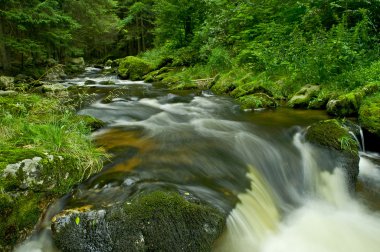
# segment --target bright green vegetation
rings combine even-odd
[[[25,238],[36,223],[41,213],[51,198],[58,197],[68,192],[73,186],[102,168],[103,151],[95,148],[88,136],[91,131],[91,127],[99,127],[99,122],[93,119],[76,115],[74,109],[64,105],[56,98],[49,98],[32,94],[19,94],[11,97],[0,97],[0,214],[0,248],[6,248],[3,246],[12,246],[15,242]],[[35,167],[37,171],[31,172],[26,170],[28,166],[26,162],[16,169],[14,175],[5,171],[9,164],[16,164],[25,160],[30,160],[37,157],[41,159]]]
[[[362,106],[360,107],[359,114],[359,120],[362,126],[369,130],[370,132],[375,134],[380,137],[380,92],[366,98],[363,102]]]
[[[118,73],[120,77],[124,79],[139,80],[143,79],[143,78],[147,73],[151,72],[152,68],[150,64],[142,59],[136,57],[130,56],[121,60],[119,64]]]
[[[327,105],[327,112],[333,115],[342,117],[347,116],[357,116],[363,100],[366,97],[380,90],[380,82],[376,82],[363,86],[365,87],[358,88],[348,93],[341,95],[338,97],[330,100],[330,101]]]

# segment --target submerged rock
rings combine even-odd
[[[313,98],[317,97],[320,90],[320,86],[316,85],[310,85],[310,84],[303,87],[289,100],[288,105],[289,107],[296,108],[307,108],[312,100],[313,100]]]
[[[349,189],[352,191],[355,189],[355,186],[359,172],[359,145],[352,135],[347,127],[345,127],[343,123],[335,119],[327,120],[316,123],[310,126],[307,130],[305,137],[308,142],[315,144],[323,148],[326,148],[331,154],[339,167],[343,168],[347,176]]]
[[[223,231],[225,216],[218,210],[192,197],[185,197],[176,192],[169,192],[157,190],[155,191],[141,194],[124,204],[106,209],[94,209],[88,208],[65,210],[53,218],[52,223],[53,238],[57,247],[63,251],[210,251],[213,243]]]

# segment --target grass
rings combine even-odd
[[[63,99],[33,94],[18,94],[11,97],[0,97],[0,250],[11,250],[14,244],[23,240],[36,223],[50,200],[61,196],[67,193],[76,185],[101,169],[105,155],[103,150],[96,148],[89,137],[91,130],[91,125],[82,117],[76,114],[74,107],[65,105],[70,104],[68,95]],[[13,176],[4,177],[2,172],[8,164],[14,164],[26,159],[31,159],[35,157],[41,157],[39,171],[43,184],[30,184],[26,189],[24,185],[26,177],[20,170]],[[53,155],[54,159],[48,157]]]

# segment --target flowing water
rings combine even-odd
[[[107,123],[107,127],[93,134],[96,143],[112,154],[111,160],[107,162],[102,172],[80,185],[74,191],[51,206],[42,225],[49,226],[49,218],[61,209],[89,205],[100,208],[124,201],[136,193],[154,188],[175,188],[180,191],[192,193],[228,214],[226,230],[214,246],[214,251],[259,251],[268,252],[293,251],[344,252],[355,251],[377,252],[380,246],[380,217],[378,203],[370,210],[367,206],[374,198],[364,193],[354,197],[347,190],[344,174],[331,153],[316,148],[303,141],[304,128],[317,120],[327,119],[323,111],[298,111],[283,109],[275,111],[259,111],[243,112],[231,98],[215,96],[207,91],[200,92],[186,91],[174,93],[164,88],[141,82],[122,81],[113,76],[102,76],[97,69],[89,68],[85,75],[66,81],[65,85],[82,85],[89,79],[94,81],[87,90],[95,95],[94,101],[83,107],[78,113],[97,117]],[[363,152],[361,156],[359,180],[379,193],[380,173],[380,154]],[[52,251],[55,247],[50,243],[49,229],[45,228],[27,243],[19,247],[17,251]],[[100,81],[113,81],[115,85],[100,85]]]

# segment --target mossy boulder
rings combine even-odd
[[[4,76],[0,76],[0,90],[13,90],[14,88],[14,77]]]
[[[118,70],[118,75],[123,79],[139,80],[143,80],[144,75],[152,71],[153,68],[150,63],[140,58],[132,56],[128,56],[120,61],[119,67]]]
[[[364,100],[359,110],[359,121],[362,127],[369,131],[370,133],[374,134],[378,137],[380,137],[380,92],[379,92],[375,94],[364,99]]]
[[[255,93],[257,94],[246,95],[248,96],[243,96],[237,99],[237,101],[241,104],[241,108],[245,110],[248,109],[268,108],[276,108],[278,105],[274,98],[264,93]]]
[[[84,57],[78,57],[76,58],[70,58],[66,59],[65,65],[64,69],[65,73],[71,74],[77,74],[83,72],[85,69],[85,62],[83,58]]]
[[[330,100],[327,105],[327,112],[332,115],[342,117],[353,116],[357,116],[362,102],[365,97],[374,93],[380,90],[380,83],[372,83],[363,87],[356,89],[349,93],[342,95],[335,99]]]
[[[26,239],[37,222],[42,212],[47,205],[48,199],[43,197],[38,193],[27,192],[17,193],[10,193],[0,192],[0,251],[12,251],[13,245]]]
[[[56,245],[62,251],[106,251],[210,251],[213,244],[223,231],[225,216],[218,210],[188,194],[183,195],[173,191],[156,190],[151,192],[141,193],[129,201],[117,206],[106,209],[96,209],[86,208],[66,210],[54,217],[52,221],[53,238]]]
[[[320,87],[321,86],[308,84],[300,89],[296,94],[292,96],[292,97],[288,102],[288,106],[294,108],[308,108],[309,105],[313,98],[317,97],[320,91]]]
[[[310,126],[305,135],[305,139],[309,142],[325,149],[327,149],[337,163],[337,165],[345,170],[347,176],[349,189],[354,191],[359,171],[359,144],[349,132],[349,128],[344,125],[344,122],[335,119],[329,120],[321,121]]]

